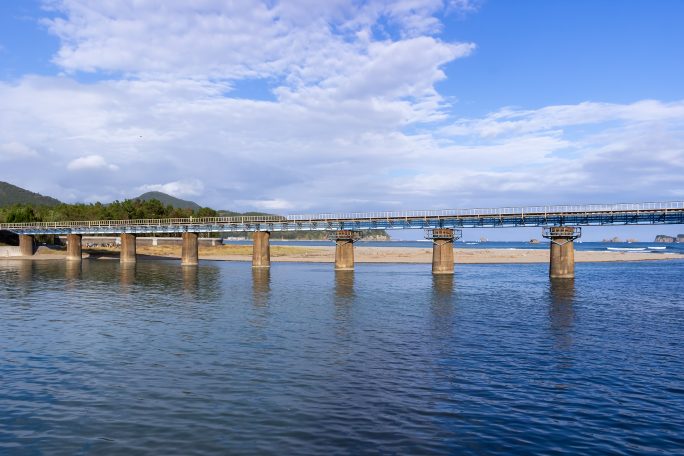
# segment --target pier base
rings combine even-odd
[[[182,235],[182,246],[181,265],[186,266],[194,266],[198,265],[198,234],[190,232],[184,232]]]
[[[335,241],[336,245],[335,254],[335,270],[339,271],[352,270],[354,269],[354,252],[353,243],[362,237],[358,231],[348,230],[338,230],[330,235],[330,239]]]
[[[270,232],[266,231],[259,231],[254,233],[253,240],[253,256],[252,267],[257,268],[266,268],[270,267]]]
[[[19,235],[19,242],[20,252],[22,256],[32,256],[34,253],[34,247],[35,245],[34,236],[30,235]]]
[[[82,261],[82,236],[79,234],[67,234],[67,250],[66,259],[70,261]]]
[[[426,238],[433,240],[433,250],[432,273],[436,275],[445,274],[454,274],[454,260],[453,245],[454,239],[460,238],[461,231],[448,228],[427,229]]]
[[[575,277],[574,244],[574,240],[581,236],[581,228],[577,227],[559,226],[544,228],[543,237],[550,239],[550,259],[549,276],[553,279],[571,279]]]
[[[120,237],[121,241],[120,262],[123,263],[136,263],[136,238],[134,234],[122,233]]]

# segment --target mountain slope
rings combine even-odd
[[[32,192],[6,182],[0,182],[0,207],[4,206],[8,206],[16,204],[24,204],[36,206],[54,206],[60,204],[59,200]]]
[[[201,209],[201,206],[194,202],[180,199],[164,193],[163,192],[151,191],[143,194],[133,199],[138,199],[144,201],[148,201],[152,199],[159,200],[164,206],[170,205],[176,208],[197,210]]]

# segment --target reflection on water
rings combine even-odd
[[[431,305],[432,327],[438,333],[450,334],[453,329],[454,309],[454,276],[449,274],[447,275],[432,275],[432,298]]]
[[[561,349],[568,349],[572,344],[572,329],[575,316],[574,310],[575,283],[574,279],[550,279],[549,288],[549,314],[550,328],[556,342],[557,347]]]
[[[137,263],[119,263],[118,266],[119,267],[120,285],[123,292],[130,292],[132,288],[135,283],[136,277]]]
[[[199,274],[199,267],[196,265],[183,265],[181,269],[183,289],[186,293],[190,295],[194,295],[198,292]]]
[[[346,338],[349,334],[349,325],[351,320],[354,302],[356,297],[354,290],[354,270],[335,270],[334,298],[336,329],[337,335]]]
[[[548,283],[546,265],[461,265],[458,276],[432,276],[425,265],[359,265],[356,271],[334,271],[329,264],[277,264],[271,269],[252,269],[247,262],[201,262],[197,268],[184,268],[176,261],[143,261],[123,266],[118,261],[89,260],[78,270],[62,261],[0,262],[0,454],[437,454],[674,454],[681,449],[684,436],[684,363],[682,345],[684,338],[684,263],[581,264],[581,279]]]
[[[270,291],[271,272],[269,268],[252,268],[252,286],[253,302],[256,307],[264,307],[268,306]]]
[[[335,289],[336,305],[341,304],[348,305],[353,301],[354,295],[354,270],[334,270],[335,278]]]
[[[65,276],[68,281],[74,281],[80,279],[82,274],[82,261],[65,261]]]

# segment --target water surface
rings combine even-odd
[[[328,264],[274,264],[270,271],[253,271],[247,262],[201,262],[199,267],[181,268],[176,261],[143,261],[127,268],[115,261],[95,260],[82,263],[0,261],[0,454],[10,454],[528,454],[673,454],[684,448],[684,284],[684,261],[578,264],[575,281],[549,282],[546,265],[458,265],[455,277],[431,277],[429,265],[358,265],[355,273],[335,273]]]

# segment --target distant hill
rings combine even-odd
[[[60,204],[59,200],[32,192],[6,182],[0,182],[0,207],[5,206],[10,206],[16,204],[24,204],[36,206],[54,206]]]
[[[154,199],[158,200],[166,206],[170,205],[175,208],[184,209],[188,209],[197,210],[201,209],[201,206],[194,202],[177,198],[162,192],[152,191],[143,194],[133,199],[138,199],[144,201],[148,201]]]

